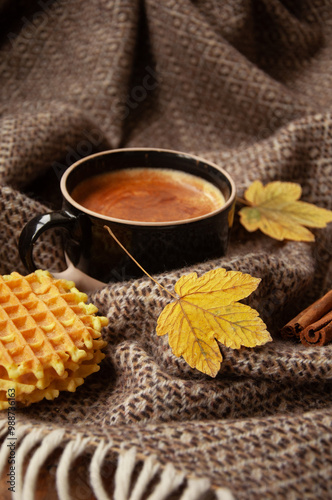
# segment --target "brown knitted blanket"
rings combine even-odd
[[[252,180],[298,182],[303,187],[303,200],[332,210],[332,0],[144,0],[15,0],[0,0],[0,80],[0,273],[26,272],[19,259],[17,241],[24,223],[36,214],[60,207],[59,176],[68,166],[81,157],[105,149],[140,146],[168,148],[193,153],[219,164],[234,177],[240,197]],[[110,321],[103,334],[108,343],[100,372],[90,376],[75,393],[63,393],[54,402],[44,401],[16,412],[16,498],[33,499],[35,486],[50,472],[60,499],[216,499],[299,499],[328,500],[332,498],[332,344],[319,348],[280,339],[279,330],[291,317],[332,288],[332,224],[316,232],[316,243],[277,242],[258,232],[250,234],[241,227],[236,216],[228,256],[156,277],[170,290],[180,275],[195,270],[198,274],[219,267],[246,272],[263,280],[247,302],[261,313],[274,341],[256,349],[231,350],[221,346],[224,361],[216,380],[203,375],[172,354],[165,337],[155,336],[156,318],[170,299],[147,278],[106,286],[88,297]],[[58,234],[46,234],[35,250],[41,268],[57,272],[65,267]],[[80,483],[75,472],[80,456],[86,471],[86,483]],[[5,439],[0,456],[0,465],[6,473],[7,457]],[[3,412],[0,423],[6,440],[7,414]],[[3,499],[9,493],[4,482]],[[36,477],[43,466],[44,476]]]

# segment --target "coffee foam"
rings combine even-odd
[[[74,189],[72,196],[78,203],[92,211],[105,215],[125,220],[152,222],[163,222],[179,220],[186,220],[210,213],[222,207],[225,203],[225,199],[221,191],[212,183],[200,177],[183,171],[142,167],[143,168],[130,168],[102,174],[85,180]]]

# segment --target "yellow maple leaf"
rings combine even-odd
[[[264,344],[272,339],[257,311],[244,304],[236,302],[250,295],[258,286],[260,279],[240,272],[224,270],[222,267],[208,272],[199,278],[195,272],[181,277],[177,282],[174,289],[178,297],[174,296],[175,300],[166,306],[158,318],[157,327],[157,336],[168,334],[168,340],[173,353],[178,357],[182,356],[190,366],[213,377],[217,376],[222,360],[222,356],[217,341],[232,349],[238,349],[242,346],[251,347]]]
[[[265,186],[259,181],[254,181],[250,187],[245,191],[244,197],[249,206],[242,208],[239,212],[241,223],[250,233],[259,229],[265,234],[275,239],[280,240],[287,239],[297,241],[314,241],[315,237],[305,226],[319,228],[325,227],[327,223],[332,221],[332,212],[328,210],[303,201],[299,201],[302,192],[301,185],[294,183],[277,181],[269,183]]]

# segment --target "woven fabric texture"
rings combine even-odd
[[[0,1],[0,274],[16,271],[26,274],[16,247],[22,227],[32,216],[61,207],[59,177],[70,164],[86,155],[107,149],[140,146],[169,148],[199,155],[222,166],[235,180],[240,197],[252,181],[290,181],[302,184],[303,200],[332,210],[332,4],[330,0],[146,0],[36,1],[32,0]],[[281,339],[279,329],[298,312],[332,288],[332,225],[315,231],[315,243],[278,242],[260,233],[246,233],[236,214],[227,256],[156,276],[160,283],[171,290],[179,276],[194,270],[199,274],[218,267],[246,272],[263,280],[246,302],[258,310],[274,340],[259,348],[234,350],[220,346],[224,360],[215,380],[201,374],[173,355],[165,337],[156,337],[156,319],[170,298],[147,278],[108,285],[88,297],[110,321],[103,334],[108,343],[100,372],[93,375],[74,394],[64,393],[53,402],[44,401],[16,412],[17,422],[46,433],[63,428],[68,439],[80,434],[87,438],[91,450],[103,439],[112,443],[109,458],[110,462],[120,451],[135,447],[142,463],[153,454],[162,467],[171,464],[188,478],[207,478],[213,489],[228,488],[237,500],[296,499],[329,500],[332,496],[332,344],[317,349]],[[49,232],[36,245],[35,255],[40,267],[55,272],[65,267],[59,234]]]

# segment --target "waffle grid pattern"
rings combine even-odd
[[[25,405],[44,399],[55,399],[62,390],[74,392],[79,385],[83,384],[85,377],[99,370],[99,363],[105,357],[101,350],[107,344],[101,338],[101,328],[107,324],[107,318],[94,315],[99,310],[91,304],[86,304],[87,296],[76,289],[73,282],[53,279],[50,273],[40,270],[25,277],[16,272],[0,277],[0,409],[8,408],[7,395],[8,389],[15,389],[16,400]]]

